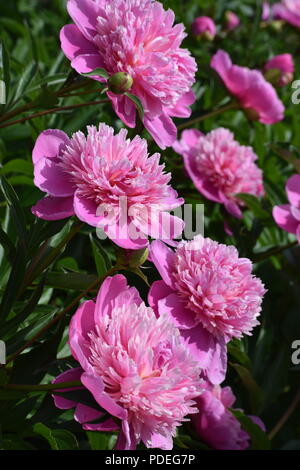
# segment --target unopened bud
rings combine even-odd
[[[132,250],[124,249],[120,248],[117,253],[117,264],[118,264],[124,267],[135,268],[142,266],[148,258],[148,249],[146,248],[138,250]]]
[[[127,91],[132,87],[133,83],[133,79],[128,73],[124,72],[117,72],[109,78],[108,82],[108,86],[110,91],[116,94],[121,94]]]
[[[244,111],[247,117],[250,121],[258,121],[260,117],[258,113],[255,109],[249,108],[244,108]]]

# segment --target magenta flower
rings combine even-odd
[[[48,130],[41,133],[37,140],[33,151],[34,177],[34,184],[48,194],[31,209],[36,216],[46,220],[56,220],[75,215],[82,221],[94,227],[102,228],[108,237],[120,246],[129,249],[137,249],[148,245],[148,234],[153,238],[172,239],[180,235],[183,229],[183,221],[177,217],[172,216],[167,212],[183,204],[184,200],[177,198],[177,194],[169,184],[171,176],[164,172],[164,165],[159,164],[160,154],[147,155],[147,141],[137,136],[132,140],[126,139],[127,132],[124,128],[115,136],[113,128],[101,123],[98,130],[95,126],[87,127],[87,137],[81,132],[76,132],[70,139],[64,132],[57,130]]]
[[[257,318],[260,314],[262,300],[265,290],[261,281],[252,274],[252,262],[246,258],[239,258],[236,248],[232,246],[226,246],[198,235],[191,241],[182,241],[178,245],[175,253],[162,242],[154,241],[150,247],[151,258],[163,279],[153,283],[149,293],[149,303],[159,314],[168,313],[176,326],[180,329],[182,337],[194,356],[201,364],[205,374],[212,383],[221,383],[224,379],[226,371],[226,343],[233,338],[241,338],[243,334],[251,335],[252,329],[259,324]]]
[[[284,230],[288,232],[296,235],[299,243],[300,243],[300,175],[296,174],[289,178],[286,185],[286,190],[288,198],[290,204],[286,204],[273,207],[273,216],[277,224]]]
[[[90,392],[102,411],[80,405],[56,395],[55,402],[57,407],[65,409],[76,406],[75,419],[83,424],[84,429],[105,430],[113,430],[120,429],[117,445],[118,449],[134,449],[141,440],[148,448],[172,449],[172,438],[176,432],[176,428],[188,420],[187,415],[197,413],[193,399],[201,393],[200,367],[196,364],[183,344],[178,330],[166,315],[157,318],[152,309],[144,305],[136,289],[128,287],[124,276],[117,275],[104,281],[98,294],[96,302],[88,300],[82,304],[72,318],[69,330],[69,342],[72,354],[80,364],[80,368],[65,372],[58,377],[55,382],[80,380],[83,386]],[[104,422],[94,425],[87,422],[103,417],[106,410],[108,417]]]
[[[250,439],[248,433],[241,429],[241,425],[228,408],[232,408],[236,399],[230,387],[226,387],[222,388],[218,385],[213,386],[208,381],[202,384],[206,390],[197,398],[199,413],[192,416],[192,424],[200,439],[206,443],[211,447],[218,450],[243,450],[249,447]],[[253,422],[265,430],[264,424],[257,416],[249,416]]]
[[[196,18],[192,24],[192,29],[193,35],[206,38],[206,39],[213,40],[216,34],[216,27],[215,23],[212,18],[205,16],[201,16],[197,18]]]
[[[291,54],[286,53],[286,54],[277,55],[272,58],[266,63],[264,67],[265,77],[277,86],[281,87],[286,85],[290,83],[293,79],[294,71],[294,63],[293,58]]]
[[[272,13],[272,9],[269,3],[270,2],[264,1],[262,5],[262,20],[265,21],[269,21],[271,19]]]
[[[227,89],[238,101],[241,107],[246,111],[251,118],[259,121],[265,124],[273,124],[283,119],[284,115],[284,107],[277,95],[275,90],[271,84],[267,82],[260,71],[247,68],[232,64],[230,57],[225,51],[219,50],[213,57],[211,61],[211,67],[219,74]]]
[[[176,138],[177,130],[171,117],[189,117],[191,113],[190,106],[196,99],[191,87],[195,80],[196,63],[187,50],[180,47],[185,35],[183,24],[174,25],[175,16],[172,10],[165,11],[161,3],[150,0],[116,0],[96,2],[92,0],[69,0],[67,5],[68,11],[75,24],[70,24],[63,27],[60,36],[62,48],[74,69],[80,73],[86,73],[103,67],[111,77],[120,72],[125,73],[131,85],[130,92],[138,97],[142,103],[145,112],[144,125],[162,149],[172,144]],[[132,101],[123,94],[116,94],[110,91],[108,95],[119,118],[129,127],[135,127],[136,119],[136,108]],[[95,80],[103,81],[99,76],[94,76]]]
[[[278,19],[283,20],[291,24],[291,25],[300,28],[300,0],[283,0],[273,5],[273,14],[274,18]]]
[[[205,136],[199,131],[195,129],[187,130],[182,133],[181,140],[173,145],[174,150],[183,156],[185,167],[194,184],[200,193],[209,199],[224,205],[228,212],[235,217],[242,218],[242,213],[239,207],[244,204],[235,195],[239,193],[246,193],[254,195],[258,197],[264,195],[263,182],[263,176],[262,172],[256,165],[257,156],[251,147],[241,146],[238,142],[234,140],[234,135],[228,130],[223,128],[219,128],[212,131]]]
[[[227,11],[225,15],[226,17],[226,29],[230,31],[236,29],[240,24],[240,20],[238,16],[233,12],[231,11]]]

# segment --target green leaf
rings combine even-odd
[[[3,40],[2,39],[0,46],[0,80],[3,80],[5,84],[6,92],[6,102],[9,93],[10,81],[10,71],[9,54],[8,54],[6,46]]]
[[[18,197],[11,185],[7,182],[3,175],[0,178],[0,188],[5,198],[7,203],[10,208],[14,223],[17,230],[20,243],[23,247],[26,254],[27,250],[27,238],[26,221],[25,216]]]
[[[46,279],[46,285],[56,288],[65,289],[72,289],[82,291],[86,290],[91,284],[97,280],[98,276],[90,274],[89,275],[81,273],[74,273],[72,272],[68,273],[64,273],[52,272],[47,274]]]
[[[262,400],[262,396],[260,388],[253,377],[249,369],[239,364],[235,364],[229,363],[235,369],[242,381],[244,385],[248,392],[251,405],[252,412],[256,413]]]
[[[63,430],[59,429],[53,430],[49,428],[42,423],[36,423],[33,428],[35,433],[42,436],[49,444],[52,450],[78,450],[78,443],[75,436],[71,432],[67,430]]]
[[[271,217],[270,213],[263,209],[261,201],[256,197],[254,195],[248,194],[238,193],[240,194],[236,194],[236,197],[243,201],[258,219],[267,219],[271,218]]]
[[[271,444],[269,439],[266,433],[255,423],[247,416],[239,410],[231,409],[231,413],[236,417],[241,424],[242,428],[248,433],[251,439],[251,450],[271,450]]]
[[[32,163],[23,159],[13,159],[3,165],[0,169],[0,175],[5,175],[9,173],[23,173],[21,174],[32,176],[33,174],[33,167]]]
[[[16,102],[21,98],[22,98],[23,93],[26,92],[29,85],[32,81],[36,74],[38,69],[37,64],[33,63],[30,63],[25,69],[21,76],[16,88],[14,95],[14,102]]]
[[[0,227],[0,243],[4,249],[4,251],[8,261],[12,264],[16,255],[16,251],[13,243],[5,232]]]
[[[99,249],[98,245],[94,242],[92,234],[90,234],[90,240],[94,257],[97,273],[99,277],[104,276],[108,269],[107,268],[106,262],[104,257]]]
[[[90,77],[91,76],[97,76],[102,77],[106,79],[110,78],[109,77],[109,75],[107,71],[103,68],[97,68],[92,71],[87,73],[81,73],[82,76]]]
[[[144,109],[142,104],[139,98],[131,93],[125,92],[124,95],[128,97],[135,105],[138,111],[141,121],[145,120],[144,119]]]

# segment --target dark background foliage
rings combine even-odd
[[[60,28],[69,21],[64,0],[11,0],[0,4],[0,78],[5,81],[8,94],[7,104],[0,106],[0,174],[1,178],[0,211],[1,222],[0,241],[0,339],[6,342],[9,363],[0,369],[0,449],[111,449],[115,441],[114,434],[84,432],[73,419],[73,412],[55,409],[50,393],[5,389],[4,384],[48,384],[57,374],[75,364],[67,346],[67,327],[79,295],[94,296],[96,291],[84,293],[87,288],[114,265],[119,255],[110,241],[99,242],[94,230],[73,220],[46,222],[34,218],[29,209],[42,195],[33,185],[32,148],[39,133],[48,128],[59,128],[70,134],[102,120],[118,129],[123,126],[108,104],[93,104],[101,98],[96,82],[78,77],[61,51],[58,36]],[[247,121],[242,112],[233,111],[202,122],[198,128],[205,132],[220,126],[230,128],[241,143],[253,146],[259,157],[259,164],[264,173],[266,197],[261,201],[249,197],[243,221],[228,220],[235,236],[229,237],[224,231],[225,214],[219,206],[203,199],[183,173],[182,159],[170,149],[161,153],[167,169],[173,173],[172,184],[185,199],[192,204],[205,203],[205,234],[217,241],[235,245],[242,255],[254,260],[256,273],[262,278],[268,291],[264,302],[261,323],[252,337],[232,342],[229,347],[229,367],[226,383],[230,384],[238,398],[236,405],[248,414],[259,414],[273,438],[272,429],[295,401],[299,389],[300,367],[291,363],[292,342],[300,337],[300,301],[299,297],[300,251],[298,246],[292,246],[295,238],[282,231],[274,224],[271,214],[272,205],[286,202],[284,187],[286,180],[296,170],[288,160],[298,156],[300,147],[299,106],[291,104],[293,90],[290,85],[278,92],[287,107],[285,120],[271,127]],[[228,98],[222,85],[209,66],[211,56],[219,48],[228,51],[236,64],[259,68],[273,55],[288,52],[292,53],[296,62],[296,80],[299,75],[299,32],[288,25],[279,30],[261,24],[261,2],[253,0],[212,1],[206,0],[165,0],[164,5],[175,10],[177,21],[185,23],[188,34],[195,15],[205,14],[213,16],[219,26],[219,34],[213,43],[199,42],[189,34],[184,43],[197,59],[199,68],[195,88],[197,99],[192,112],[197,116],[225,103]],[[252,448],[300,449],[300,409],[298,405],[271,441],[265,436],[252,434]],[[137,286],[145,299],[148,291],[145,275],[150,283],[159,276],[148,261],[141,270],[126,269],[125,273],[130,283]],[[226,9],[234,11],[241,17],[241,26],[229,34],[222,34],[221,29]],[[188,437],[188,428],[182,428],[175,443],[177,447],[201,448],[202,444]],[[149,140],[150,152],[159,151],[150,137],[144,134]],[[13,123],[34,113],[40,114],[34,119]],[[55,109],[90,102],[81,108]],[[9,121],[2,121],[8,112],[12,114]],[[15,113],[22,106],[23,113]]]

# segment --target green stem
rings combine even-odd
[[[293,413],[300,402],[300,388],[290,405],[286,411],[274,427],[269,434],[269,438],[270,440],[274,438],[275,436],[280,430],[284,425],[289,418]]]
[[[232,102],[222,107],[207,113],[195,118],[185,122],[177,127],[178,130],[184,129],[190,126],[216,116],[225,112],[229,110],[239,109],[239,105],[235,102]]]
[[[102,276],[95,281],[84,291],[80,294],[64,309],[57,315],[47,324],[42,328],[26,343],[15,353],[12,355],[8,356],[7,360],[6,365],[16,359],[24,350],[28,348],[38,339],[50,328],[58,322],[74,307],[75,307],[80,300],[97,286],[98,286],[109,276],[120,270],[120,266],[117,265],[112,268],[103,276]]]
[[[74,381],[70,382],[67,382],[52,384],[33,385],[5,384],[0,385],[0,389],[10,390],[15,391],[23,391],[27,392],[42,391],[49,391],[65,389],[73,388],[82,387],[82,383],[79,381]]]
[[[70,110],[88,106],[111,102],[110,101],[109,99],[102,99],[104,100],[93,101],[82,103],[67,106],[63,106],[50,109],[39,112],[14,121],[5,122],[5,123],[0,125],[0,129],[8,127],[14,125],[22,123],[35,118],[44,116],[49,114],[53,114],[62,111]]]
[[[281,246],[273,248],[263,253],[258,254],[253,256],[252,258],[253,262],[257,262],[262,261],[272,256],[282,253],[282,252],[295,246],[298,244],[298,241],[294,241],[284,246]]]

